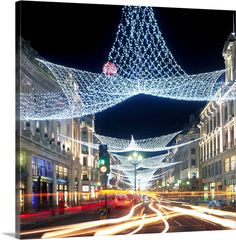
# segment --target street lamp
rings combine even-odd
[[[133,152],[128,158],[128,159],[131,165],[132,164],[134,167],[134,191],[136,191],[136,181],[137,165],[139,165],[140,164],[143,158],[142,155],[136,152]]]

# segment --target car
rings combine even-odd
[[[126,194],[122,194],[120,195],[116,195],[114,200],[114,204],[116,208],[121,207],[126,207],[130,206],[131,203]]]
[[[211,200],[213,201],[209,201],[207,205],[208,208],[215,209],[226,210],[230,208],[230,207],[226,200]]]

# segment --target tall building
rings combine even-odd
[[[197,127],[197,119],[192,115],[190,118],[190,122],[183,132],[178,136],[176,140],[176,144],[183,144],[188,142],[192,143],[180,147],[173,153],[171,162],[180,162],[173,166],[172,171],[168,172],[166,176],[164,176],[165,180],[162,184],[162,186],[167,186],[167,189],[175,190],[188,191],[194,191],[199,190],[200,185],[199,178],[199,141],[192,141],[199,139],[199,130]]]
[[[203,184],[204,199],[207,200],[221,197],[216,195],[216,191],[236,192],[236,40],[235,33],[231,33],[226,42],[223,49],[223,55],[225,62],[225,81],[230,86],[227,91],[223,93],[220,91],[216,94],[222,99],[219,101],[210,101],[203,110],[200,115],[200,122],[198,125],[202,139],[200,142],[200,154],[201,176]],[[232,202],[236,200],[235,195],[233,194],[227,194],[226,199]]]
[[[87,116],[83,118],[61,119],[56,120],[22,121],[17,120],[16,168],[17,192],[17,204],[19,213],[35,211],[39,211],[45,209],[49,209],[58,205],[63,202],[67,206],[79,205],[81,201],[97,198],[96,193],[98,179],[98,172],[96,166],[96,154],[91,147],[86,147],[77,142],[68,139],[62,136],[93,143],[94,121],[94,116]],[[52,74],[41,63],[34,59],[37,54],[23,39],[19,40],[20,45],[17,54],[17,77],[16,81],[18,93],[40,92],[59,91],[60,88]]]

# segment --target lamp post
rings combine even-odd
[[[143,158],[142,155],[136,152],[133,152],[128,158],[128,159],[131,165],[132,164],[134,167],[134,191],[136,191],[136,180],[137,168],[137,164],[138,166],[141,162]]]

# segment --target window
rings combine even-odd
[[[214,140],[214,156],[217,152],[216,151],[216,145],[217,137],[215,137]]]
[[[208,123],[209,125],[209,132],[213,131],[212,130],[212,123],[211,118]]]
[[[196,172],[192,172],[191,178],[194,179],[198,178],[197,177],[197,173]]]
[[[214,115],[213,119],[214,129],[216,128],[216,116]]]
[[[191,159],[191,166],[196,166],[196,160],[195,159]]]
[[[207,169],[207,177],[210,177],[210,166],[208,166]]]
[[[182,165],[182,170],[184,170],[188,168],[188,160],[187,160],[183,162]]]
[[[60,179],[67,180],[68,172],[67,168],[66,168],[62,166],[56,165],[56,175],[58,179]]]
[[[231,171],[235,171],[236,169],[236,155],[235,155],[231,157],[231,163],[230,166],[231,164],[230,169]]]
[[[233,115],[233,111],[234,103],[232,99],[229,104],[229,115]]]
[[[230,133],[231,143],[230,144],[232,148],[234,144],[233,138],[234,140],[234,126],[232,126],[230,130]]]
[[[38,157],[33,157],[32,162],[32,174],[35,176],[41,176],[48,177],[52,178],[52,163],[43,159],[37,158]]]
[[[227,122],[228,118],[228,109],[227,104],[224,109],[224,121]]]
[[[220,112],[217,112],[217,126],[220,127]]]
[[[61,132],[61,126],[60,121],[57,121],[57,134],[60,134]]]
[[[87,157],[83,157],[83,166],[88,166],[88,158]]]
[[[88,154],[88,147],[84,145],[82,145],[82,154]]]
[[[88,175],[87,174],[83,174],[82,177],[83,182],[84,181],[88,181],[89,179],[88,180]]]
[[[191,154],[195,154],[196,153],[196,149],[195,148],[191,148]]]
[[[218,163],[216,161],[215,166],[215,175],[218,175]]]
[[[48,133],[49,129],[49,120],[46,120],[45,127],[45,132]]]
[[[220,161],[218,162],[219,168],[219,174],[223,173],[222,172],[222,162]]]
[[[69,135],[71,135],[70,128],[70,124],[67,124],[67,135],[71,136]]]
[[[230,159],[229,158],[225,158],[224,163],[225,168],[225,172],[231,171],[230,170]]]
[[[225,150],[228,149],[228,131],[226,129],[225,134],[225,140],[224,147],[225,145]]]
[[[215,163],[215,175],[217,175],[221,174],[221,161],[219,161]]]
[[[213,164],[211,165],[210,166],[210,177],[214,176],[214,164]]]
[[[207,167],[204,167],[202,172],[202,176],[203,178],[207,178]]]
[[[206,134],[210,133],[209,132],[209,124],[207,120],[206,125]]]
[[[218,146],[217,150],[217,154],[219,154],[220,150],[219,145],[220,147],[220,135],[218,133],[217,138]]]

